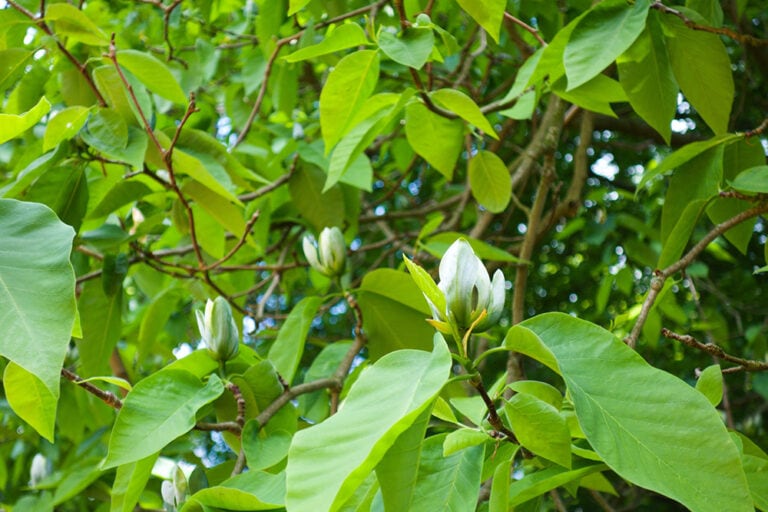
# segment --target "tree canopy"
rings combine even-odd
[[[439,0],[220,0],[60,1],[0,0],[0,323],[0,509],[15,511],[250,510],[327,511],[470,511],[621,510],[768,511],[768,296],[764,293],[766,258],[768,83],[768,13],[757,0],[557,0]]]

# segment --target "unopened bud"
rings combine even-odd
[[[230,305],[224,298],[219,296],[214,301],[207,301],[204,313],[199,310],[195,312],[201,336],[212,355],[217,360],[226,361],[235,357],[239,350],[239,336],[238,329],[233,317]]]
[[[346,244],[341,230],[337,227],[326,227],[322,231],[319,237],[319,243],[312,235],[306,235],[303,240],[303,251],[311,267],[319,272],[329,277],[341,276],[344,272],[346,261]]]

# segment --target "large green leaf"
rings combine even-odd
[[[58,36],[65,36],[75,41],[81,42],[85,44],[97,46],[105,46],[110,43],[107,35],[81,10],[67,3],[54,3],[46,7],[45,13],[45,20],[54,22],[54,30]]]
[[[364,278],[357,299],[363,314],[365,331],[368,339],[368,349],[372,358],[376,359],[392,351],[407,348],[427,349],[434,330],[425,320],[431,317],[431,313],[419,289],[408,274],[390,269],[378,269],[367,274]]]
[[[731,62],[723,42],[718,35],[690,28],[676,16],[665,16],[661,18],[667,35],[667,45],[674,74],[684,95],[716,135],[721,135],[727,132],[730,114],[734,96],[734,83]],[[705,21],[696,13],[681,7],[682,11],[695,21]]]
[[[587,82],[600,73],[620,55],[629,48],[644,28],[649,9],[649,0],[637,0],[632,5],[623,0],[606,0],[597,4],[582,17],[573,29],[564,51],[564,63],[568,84],[567,90],[572,90]]]
[[[447,456],[443,456],[443,445],[446,435],[437,435],[429,438],[423,443],[421,461],[413,500],[409,512],[458,511],[466,511],[475,509],[479,491],[484,452],[484,445],[473,446]]]
[[[122,288],[119,293],[108,296],[104,293],[100,282],[96,281],[86,284],[80,296],[78,306],[83,334],[82,340],[78,341],[78,351],[80,356],[81,374],[86,377],[108,374],[110,370],[109,363],[110,356],[121,334],[122,320]]]
[[[91,110],[82,106],[73,106],[58,112],[55,117],[48,122],[44,136],[43,147],[43,151],[47,151],[57,146],[61,141],[73,138],[80,130],[85,123]]]
[[[328,511],[338,510],[353,494],[355,490],[373,470],[400,435],[408,429],[432,402],[448,378],[451,359],[448,349],[442,338],[437,338],[432,353],[414,350],[397,351],[387,355],[364,371],[353,385],[339,412],[324,422],[297,433],[288,455],[286,508],[294,512],[323,510]]]
[[[325,37],[320,43],[302,48],[288,55],[284,59],[288,62],[296,62],[359,46],[370,44],[362,28],[355,23],[346,23],[335,28],[327,33]]]
[[[292,382],[304,350],[304,345],[312,320],[323,301],[322,297],[311,296],[304,298],[294,306],[279,331],[277,338],[270,348],[267,358],[273,363],[276,370],[287,383]]]
[[[60,373],[69,342],[75,315],[75,276],[69,259],[74,235],[72,228],[62,223],[48,207],[34,203],[24,203],[11,199],[0,199],[0,262],[0,354],[14,362],[38,378],[54,398],[59,396]],[[56,412],[54,408],[46,411],[52,421]]]
[[[50,111],[51,105],[45,97],[42,97],[36,105],[28,111],[20,115],[0,113],[0,145],[16,137],[36,124],[44,115]]]
[[[184,512],[198,510],[199,505],[239,511],[249,511],[283,509],[284,505],[285,487],[285,473],[275,474],[252,470],[232,477],[226,480],[219,485],[203,489],[193,494],[179,511]]]
[[[578,480],[588,475],[607,469],[604,464],[587,464],[570,470],[557,466],[546,468],[542,470],[527,474],[520,479],[513,482],[509,489],[509,500],[508,507],[514,507],[544,494],[551,490]]]
[[[496,154],[483,150],[476,153],[469,161],[469,180],[472,193],[478,203],[491,212],[496,213],[502,212],[507,206],[511,198],[512,184],[510,173],[503,161]]]
[[[406,137],[413,150],[448,179],[452,178],[455,165],[462,150],[464,127],[462,122],[457,119],[448,119],[432,112],[422,102],[414,102],[406,106],[405,124]]]
[[[54,442],[54,429],[57,406],[58,390],[56,395],[36,376],[13,362],[9,362],[5,368],[3,375],[3,386],[8,403],[16,414],[30,425],[42,436],[52,443]]]
[[[373,50],[361,50],[344,57],[336,66],[329,76],[320,94],[319,107],[321,130],[327,153],[351,127],[350,122],[362,105],[374,91],[379,76],[379,53]]]
[[[702,394],[678,378],[648,365],[639,355],[610,333],[591,323],[560,313],[548,313],[528,320],[510,330],[508,338],[510,348],[528,354],[531,344],[518,344],[514,340],[536,338],[539,344],[552,354],[567,386],[581,427],[592,447],[611,469],[632,483],[653,490],[678,501],[694,511],[746,511],[754,509],[739,454],[718,413]],[[530,333],[520,338],[512,332],[524,329]]]
[[[626,94],[619,83],[615,80],[603,74],[599,74],[587,82],[573,89],[565,90],[566,81],[563,76],[552,84],[552,88],[553,92],[562,98],[579,106],[591,111],[604,114],[613,117],[617,117],[611,107],[611,103],[624,102],[628,100]]]
[[[567,468],[571,467],[570,433],[565,420],[555,407],[531,394],[523,393],[517,393],[503,406],[513,430],[521,445],[533,453]]]
[[[455,89],[440,89],[430,93],[430,98],[441,106],[451,111],[469,123],[474,125],[488,135],[493,138],[498,140],[498,136],[490,123],[478,106],[469,96]]]
[[[289,188],[294,205],[316,232],[320,232],[323,228],[336,225],[341,225],[344,217],[344,197],[339,187],[335,186],[324,192],[325,174],[312,166],[306,166],[297,170],[291,178]]]
[[[186,95],[166,64],[149,54],[131,49],[117,51],[117,60],[119,65],[129,71],[145,86],[154,93],[175,103],[186,105],[187,101]]]
[[[754,502],[756,508],[764,512],[768,510],[768,455],[763,450],[747,437],[740,433],[732,431],[731,435],[737,445],[741,446],[741,452],[742,461],[747,477]]]
[[[657,11],[652,11],[649,15],[646,28],[624,54],[617,59],[620,82],[626,93],[632,108],[639,115],[660,134],[668,145],[671,135],[671,122],[675,114],[678,90],[663,37]]]
[[[405,66],[417,69],[421,69],[431,54],[434,46],[434,37],[432,29],[427,27],[409,27],[399,36],[385,30],[380,32],[378,39],[380,49],[390,58],[394,61]]]
[[[153,454],[138,461],[122,465],[117,468],[114,482],[112,487],[111,498],[110,512],[129,512],[133,511],[151,475],[151,472],[157,458],[157,454]]]
[[[194,426],[196,413],[200,408],[218,398],[224,390],[223,382],[213,373],[206,383],[188,371],[166,368],[138,382],[130,393],[126,396],[113,428],[107,457],[103,464],[104,469],[137,461],[159,451],[172,441],[188,431]]]
[[[494,40],[498,42],[506,4],[506,0],[486,0],[482,1],[468,0],[456,0],[465,12],[466,12],[482,27],[483,27]]]

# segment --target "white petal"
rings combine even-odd
[[[489,317],[488,317],[490,324],[495,324],[498,320],[503,312],[505,303],[505,279],[502,272],[499,268],[494,274],[491,286],[491,297],[490,304],[488,308]]]
[[[306,235],[303,239],[303,250],[306,258],[308,262],[311,266],[317,270],[320,266],[320,263],[318,259],[317,244],[315,238],[311,235]]]

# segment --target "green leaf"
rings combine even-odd
[[[718,28],[722,26],[723,22],[723,11],[719,1],[717,0],[686,0],[685,7],[694,11],[701,15],[707,22],[707,24]]]
[[[256,471],[274,466],[284,460],[288,453],[292,438],[292,434],[284,430],[277,430],[265,435],[260,425],[254,420],[250,420],[245,425],[242,432],[242,440],[248,466],[250,471]]]
[[[386,30],[379,31],[378,40],[378,44],[383,53],[396,62],[410,68],[421,69],[427,61],[431,54],[434,46],[434,35],[432,29],[428,27],[419,27],[413,26],[406,29],[402,35],[398,36]]]
[[[193,505],[200,505],[230,510],[249,511],[283,509],[285,492],[285,473],[273,474],[260,471],[250,471],[234,476],[226,480],[219,485],[201,490],[193,494],[180,510],[180,512],[190,512],[194,510]]]
[[[5,114],[0,113],[0,145],[16,137],[35,125],[46,114],[50,111],[51,105],[45,97],[42,97],[34,107],[21,115]]]
[[[613,117],[617,117],[611,107],[610,103],[624,102],[628,100],[626,95],[619,82],[602,74],[599,74],[587,82],[575,88],[569,90],[565,90],[565,79],[564,76],[552,84],[552,91],[560,97],[581,107],[591,111],[604,114]]]
[[[570,432],[565,420],[555,407],[531,394],[523,393],[514,394],[504,405],[504,409],[514,432],[521,445],[537,455],[570,469],[571,463]]]
[[[443,456],[443,447],[445,435],[430,436],[423,444],[421,460],[414,498],[409,512],[460,511],[474,510],[477,504],[483,462],[484,446],[480,445],[471,447],[448,456]]]
[[[486,0],[482,1],[468,0],[457,0],[457,2],[462,8],[468,14],[497,42],[499,41],[500,31],[506,5],[506,0]]]
[[[117,418],[110,438],[108,455],[102,466],[105,469],[137,461],[157,452],[178,437],[187,432],[194,426],[196,413],[200,408],[218,398],[224,390],[223,382],[214,374],[210,375],[207,383],[202,382],[198,377],[186,371],[166,368],[138,382],[126,397]]]
[[[510,173],[503,161],[495,154],[489,151],[481,150],[470,159],[468,169],[469,181],[473,196],[481,206],[493,213],[499,213],[505,210],[511,198],[512,184]]]
[[[320,94],[319,107],[321,132],[326,148],[326,154],[332,148],[351,127],[350,122],[357,112],[374,91],[378,80],[379,70],[379,53],[373,50],[361,50],[346,56],[338,63],[330,74]]]
[[[629,48],[644,28],[649,9],[649,0],[636,0],[632,5],[623,0],[606,0],[595,5],[574,27],[564,51],[564,63],[568,84],[567,90],[570,91],[588,82],[600,73],[620,55]]]
[[[54,22],[54,32],[59,36],[65,36],[75,41],[94,46],[105,46],[110,43],[107,35],[82,11],[71,5],[66,3],[55,3],[47,6],[45,12],[45,20]]]
[[[737,445],[741,445],[742,448],[741,453],[742,461],[750,488],[755,507],[763,511],[768,510],[768,455],[758,446],[748,438],[739,432],[731,432],[731,435]]]
[[[293,308],[278,332],[277,338],[270,348],[268,358],[273,364],[278,372],[287,383],[292,382],[302,356],[307,335],[313,319],[323,301],[322,297],[312,296],[304,298],[297,304]]]
[[[294,205],[316,232],[320,232],[324,227],[339,225],[344,216],[344,201],[342,192],[338,186],[323,192],[324,185],[326,178],[323,172],[311,166],[307,166],[298,168],[289,181],[289,188]]]
[[[434,330],[425,320],[432,315],[420,291],[408,274],[390,269],[378,269],[366,274],[361,285],[357,300],[363,313],[370,357],[375,360],[390,352],[405,348],[428,349]]]
[[[620,476],[637,485],[656,491],[681,503],[690,509],[702,511],[752,510],[751,499],[738,451],[730,439],[718,413],[703,395],[678,378],[648,365],[642,357],[610,333],[595,325],[562,313],[549,313],[524,321],[517,329],[529,329],[553,354],[568,388],[581,427],[594,451]],[[526,347],[512,342],[509,348],[525,353]],[[598,367],[593,361],[602,361]]]
[[[97,150],[110,154],[114,154],[119,152],[128,146],[128,127],[124,119],[117,111],[107,108],[98,108],[88,120],[85,131],[83,133],[83,139]]]
[[[729,184],[737,191],[747,193],[768,193],[768,166],[764,165],[760,165],[745,170],[738,174]]]
[[[671,122],[675,115],[677,100],[678,86],[673,73],[657,12],[651,11],[646,28],[626,52],[617,59],[620,82],[634,111],[660,134],[666,143],[670,144],[671,130]]]
[[[363,29],[357,23],[346,23],[328,31],[323,39],[320,43],[302,48],[284,57],[287,62],[296,62],[318,57],[339,51],[351,48],[370,44]]]
[[[661,19],[667,34],[667,46],[674,75],[684,95],[716,135],[722,135],[727,132],[730,114],[734,96],[734,83],[731,62],[723,42],[718,35],[689,28],[677,16],[663,16]],[[694,12],[681,8],[683,12],[695,21],[703,20]]]
[[[509,512],[509,492],[511,476],[511,471],[512,457],[499,464],[494,471],[489,502],[489,512]]]
[[[428,238],[427,242],[424,246],[425,250],[436,257],[441,258],[453,242],[459,238],[465,238],[470,245],[477,256],[484,260],[511,262],[521,262],[521,260],[504,250],[477,239],[469,237],[461,233],[448,231],[436,234]]]
[[[443,455],[448,456],[470,447],[477,446],[485,443],[490,439],[489,434],[481,430],[467,427],[461,427],[459,429],[449,432],[445,438],[443,445]],[[486,414],[484,410],[483,415]]]
[[[144,489],[151,475],[151,472],[157,458],[158,454],[153,454],[138,461],[122,465],[117,468],[114,482],[112,486],[110,512],[132,512],[135,508]]]
[[[444,293],[438,287],[433,279],[421,266],[414,263],[404,255],[402,256],[410,274],[416,285],[437,310],[442,312],[446,310],[446,301]]]
[[[295,512],[323,510],[331,511],[338,510],[353,494],[355,490],[373,470],[399,436],[409,428],[432,403],[447,379],[451,363],[450,353],[443,339],[437,338],[432,353],[414,350],[397,351],[385,356],[364,371],[353,385],[340,411],[326,421],[296,433],[288,456],[286,508]]]
[[[51,208],[61,220],[79,230],[87,207],[88,199],[88,190],[86,174],[82,165],[76,166],[61,166],[53,167],[45,171],[41,177],[35,181],[25,194],[24,199],[28,201],[41,203]]]
[[[36,203],[24,203],[11,199],[0,199],[0,264],[0,309],[2,316],[0,327],[0,354],[14,362],[38,378],[55,399],[59,396],[60,372],[69,343],[75,316],[75,278],[70,259],[74,230],[57,219],[54,213],[47,207]],[[55,417],[55,408],[45,410],[51,423]]]
[[[4,91],[10,88],[24,72],[28,61],[33,57],[35,53],[21,48],[9,48],[0,50],[0,90]]]
[[[47,151],[55,147],[64,140],[68,140],[74,137],[80,130],[87,120],[90,111],[88,108],[80,106],[74,106],[65,109],[56,114],[56,116],[48,122],[43,140],[43,151]]]
[[[114,385],[126,391],[132,391],[132,385],[126,380],[118,377],[106,376],[95,376],[89,378],[80,380],[79,382],[102,382]]]
[[[16,414],[30,425],[42,436],[52,443],[54,442],[54,430],[57,406],[58,387],[55,394],[36,376],[13,362],[9,362],[5,368],[3,375],[3,384],[6,397],[10,406]]]
[[[498,140],[498,136],[490,123],[475,102],[468,96],[460,91],[453,89],[440,89],[430,93],[430,98],[444,108],[451,111],[469,123],[475,126],[491,137]]]
[[[646,184],[655,177],[677,168],[684,164],[705,151],[719,145],[727,145],[743,138],[743,135],[737,134],[725,134],[703,141],[695,142],[684,146],[665,158],[659,165],[653,168],[646,169],[638,186],[638,191]]]
[[[686,205],[682,212],[679,212],[673,227],[669,230],[656,266],[661,269],[665,268],[678,260],[683,253],[698,220],[707,202],[704,198],[693,201]]]
[[[90,458],[81,459],[72,467],[66,467],[64,478],[59,482],[54,495],[54,504],[57,505],[68,502],[87,488],[100,477],[103,472],[98,467],[99,458],[88,457]]]
[[[106,374],[110,372],[109,362],[110,356],[121,334],[122,322],[122,292],[107,296],[102,289],[101,283],[95,281],[86,284],[79,298],[78,308],[83,333],[82,340],[78,340],[77,345],[80,358],[80,373],[86,377]]]
[[[702,393],[709,401],[713,406],[717,406],[721,402],[723,395],[723,378],[721,368],[719,364],[713,364],[704,369],[698,377],[696,384],[696,389]]]
[[[544,494],[551,490],[566,484],[577,481],[582,478],[589,475],[606,469],[606,464],[591,464],[570,470],[557,466],[553,466],[530,474],[526,474],[523,478],[513,482],[509,490],[509,507],[515,507]]]
[[[718,194],[723,175],[723,146],[717,146],[696,156],[689,161],[679,166],[669,181],[669,185],[665,198],[661,222],[661,241],[666,243],[672,231],[672,227],[678,224],[683,211],[693,202],[699,200],[709,200]]]
[[[385,510],[410,510],[410,504],[413,499],[421,454],[421,447],[431,414],[428,406],[410,427],[398,437],[396,441],[389,449],[376,467],[376,474],[381,490]]]
[[[119,65],[131,73],[152,92],[172,102],[183,105],[187,105],[187,97],[176,79],[170,71],[166,64],[149,54],[131,49],[117,51],[117,60]]]
[[[405,118],[406,122],[405,128],[407,140],[414,151],[448,179],[452,178],[455,165],[462,150],[464,128],[462,122],[456,119],[447,119],[432,112],[422,102],[413,102],[406,106]]]
[[[528,394],[532,395],[559,410],[562,409],[563,397],[560,391],[553,386],[545,382],[530,380],[521,380],[509,384],[508,388],[518,393]]]

